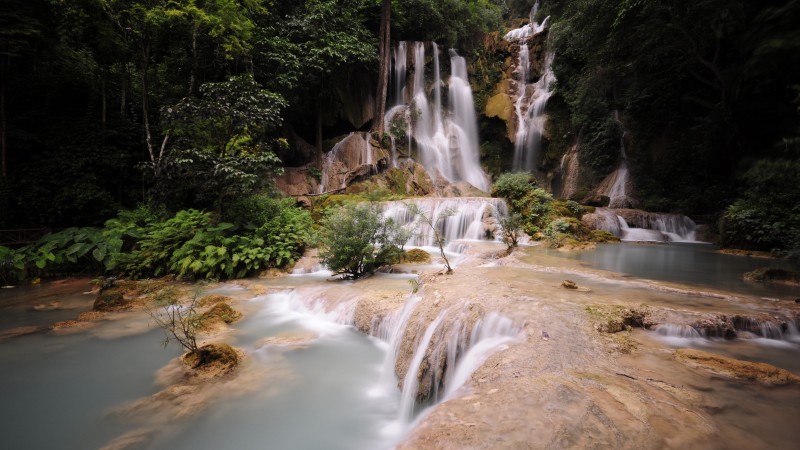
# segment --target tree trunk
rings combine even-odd
[[[391,0],[383,0],[381,10],[381,15],[379,45],[379,57],[380,61],[376,101],[373,124],[373,130],[378,132],[380,141],[382,142],[384,130],[384,118],[388,87],[389,66],[390,44],[390,28]]]
[[[323,152],[322,141],[322,110],[319,106],[317,109],[316,126],[316,154],[315,159],[316,165],[320,168],[322,168],[322,156]]]
[[[144,38],[141,44],[142,55],[141,68],[142,98],[142,110],[145,133],[146,143],[152,166],[155,175],[158,171],[150,126],[148,107],[148,80],[149,58],[149,44]]]
[[[195,94],[196,87],[196,83],[198,68],[197,41],[197,35],[198,33],[197,26],[192,27],[192,64],[190,76],[189,89],[189,95]]]
[[[126,115],[126,94],[128,77],[127,64],[123,64],[123,67],[121,75],[121,81],[120,104],[120,115],[121,119],[124,119]]]
[[[7,76],[9,45],[7,41],[6,56],[0,56],[0,153],[2,162],[0,175],[4,182],[7,178],[8,171],[7,166],[7,133],[6,110],[6,92]]]
[[[103,70],[101,81],[101,119],[102,129],[104,132],[106,128],[107,118],[107,106],[106,83],[106,74]]]

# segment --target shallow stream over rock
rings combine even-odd
[[[436,260],[421,274],[380,274],[355,282],[329,281],[326,271],[210,286],[206,292],[232,297],[231,305],[245,316],[215,338],[242,349],[247,356],[233,375],[206,383],[186,382],[174,348],[159,349],[161,334],[142,311],[110,314],[89,327],[71,331],[41,331],[46,321],[68,318],[58,307],[69,307],[73,316],[92,305],[86,280],[2,293],[0,326],[6,330],[33,323],[40,332],[0,340],[0,386],[4,401],[0,431],[11,448],[257,448],[310,449],[590,447],[639,448],[685,447],[726,448],[745,441],[752,448],[791,448],[800,436],[795,423],[800,414],[800,388],[796,385],[765,387],[760,382],[735,379],[680,362],[673,349],[690,347],[747,361],[766,362],[800,375],[797,291],[786,287],[743,289],[723,281],[742,269],[738,263],[721,270],[719,264],[681,263],[675,254],[711,262],[705,247],[626,244],[597,252],[566,253],[526,246],[503,258],[504,245],[485,242],[466,242],[454,274],[444,274]],[[596,263],[592,258],[619,260],[633,254],[633,269]],[[601,334],[620,313],[639,319],[619,322],[622,332]],[[653,266],[648,275],[635,272],[648,260]],[[565,278],[574,281],[578,290],[561,287]],[[49,310],[33,306],[58,302]],[[694,275],[680,278],[687,266]]]

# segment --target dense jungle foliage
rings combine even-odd
[[[0,4],[0,228],[75,227],[22,250],[5,249],[14,265],[30,276],[84,260],[90,265],[126,271],[139,276],[175,273],[194,278],[228,276],[282,264],[295,257],[307,239],[278,237],[310,230],[310,222],[271,192],[271,179],[285,167],[318,159],[323,141],[371,124],[361,107],[375,97],[382,0],[6,0]],[[783,251],[800,247],[798,224],[800,133],[800,1],[762,2],[707,0],[543,0],[538,19],[551,15],[550,44],[555,52],[556,91],[551,101],[549,153],[561,153],[577,141],[581,144],[581,159],[594,183],[615,166],[624,135],[642,209],[695,213],[720,222],[726,244]],[[526,17],[533,2],[518,0],[396,0],[391,2],[391,40],[434,40],[477,61],[484,55],[485,32],[505,31],[514,18]],[[534,189],[519,214],[526,230],[555,236],[580,231],[539,209],[552,201],[542,189]],[[473,64],[477,100],[486,97],[495,68]],[[497,160],[492,142],[482,142],[484,162]],[[108,224],[116,220],[133,228],[129,235]],[[262,239],[270,254],[251,254]],[[274,214],[294,217],[270,226]],[[133,226],[124,217],[142,215]],[[175,251],[159,255],[163,245]],[[135,205],[150,204],[146,213]]]
[[[796,175],[800,166],[800,33],[800,1],[757,2],[710,0],[606,0],[544,1],[540,17],[552,14],[551,42],[555,51],[554,70],[558,80],[554,105],[566,104],[568,108],[553,108],[551,122],[572,123],[570,136],[554,135],[552,144],[565,150],[576,138],[581,144],[581,162],[592,169],[596,181],[616,166],[623,135],[641,209],[656,211],[672,211],[717,218],[722,214],[723,242],[729,245],[783,250],[800,248],[797,232],[800,219],[796,205],[800,190]]]

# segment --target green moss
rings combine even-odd
[[[228,296],[218,295],[209,295],[201,298],[198,302],[198,307],[204,307],[221,303],[227,303],[233,301],[233,298]]]
[[[391,168],[384,174],[388,182],[390,190],[398,194],[407,195],[409,194],[408,189],[409,179],[410,173],[404,170],[396,168]]]
[[[401,262],[406,263],[431,263],[431,255],[423,250],[419,249],[409,249],[411,250],[405,251],[401,259]]]
[[[94,303],[93,308],[96,311],[109,311],[118,309],[125,304],[124,296],[121,289],[112,287],[101,291],[98,295]]]
[[[234,348],[227,344],[221,343],[209,344],[204,346],[193,352],[188,353],[182,358],[185,364],[193,369],[208,370],[212,370],[217,374],[223,374],[229,372],[239,364],[239,358],[237,353]]]
[[[207,329],[215,324],[220,323],[230,324],[240,319],[243,315],[238,311],[234,310],[231,306],[226,303],[216,303],[212,308],[200,315],[198,319],[199,324],[198,329]]]
[[[793,283],[800,283],[800,272],[791,271],[778,268],[761,268],[745,273],[743,276],[744,280],[754,282],[762,282],[773,281]]]
[[[594,323],[594,327],[598,332],[611,334],[629,330],[633,327],[645,327],[646,323],[646,318],[648,314],[647,310],[636,310],[626,307],[618,305],[587,305],[584,309]]]
[[[614,242],[618,242],[621,240],[611,233],[607,231],[603,230],[591,230],[589,235],[589,239],[591,242],[602,243]]]

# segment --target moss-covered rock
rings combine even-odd
[[[242,314],[226,303],[216,303],[213,307],[199,316],[198,320],[199,324],[198,329],[203,330],[208,330],[217,325],[226,324],[230,324],[238,320],[242,317]]]
[[[560,285],[566,289],[573,290],[577,290],[578,286],[574,281],[570,280],[564,280]]]
[[[486,105],[484,113],[488,117],[496,117],[508,123],[514,116],[514,105],[510,96],[506,92],[501,92],[489,98]]]
[[[193,352],[186,353],[181,360],[190,368],[215,375],[220,375],[228,373],[234,369],[239,363],[239,356],[235,349],[228,344],[220,343],[206,345]]]
[[[589,239],[591,242],[600,243],[619,242],[620,240],[619,238],[610,232],[603,230],[590,230]]]
[[[132,281],[121,280],[115,282],[109,286],[100,290],[96,298],[93,306],[93,310],[98,311],[117,311],[130,309],[133,307],[135,299],[141,294],[141,289],[138,282]]]
[[[93,311],[123,311],[141,307],[151,302],[156,301],[162,304],[175,303],[184,292],[184,287],[176,282],[173,278],[167,277],[161,279],[151,280],[115,280],[100,289],[93,306]]]
[[[200,307],[205,307],[218,304],[219,303],[228,303],[233,301],[233,298],[226,296],[214,294],[208,295],[203,297],[199,299],[197,305]]]
[[[651,325],[648,319],[649,312],[645,309],[639,310],[616,305],[588,305],[584,308],[592,321],[596,330],[601,333],[605,333],[612,334],[631,329],[633,327],[640,327],[647,328]]]
[[[778,282],[790,284],[800,284],[800,272],[791,271],[778,268],[761,268],[745,273],[743,277],[745,281],[758,282]]]
[[[423,250],[419,249],[412,249],[405,251],[401,259],[401,263],[431,263],[431,255],[427,252]]]

